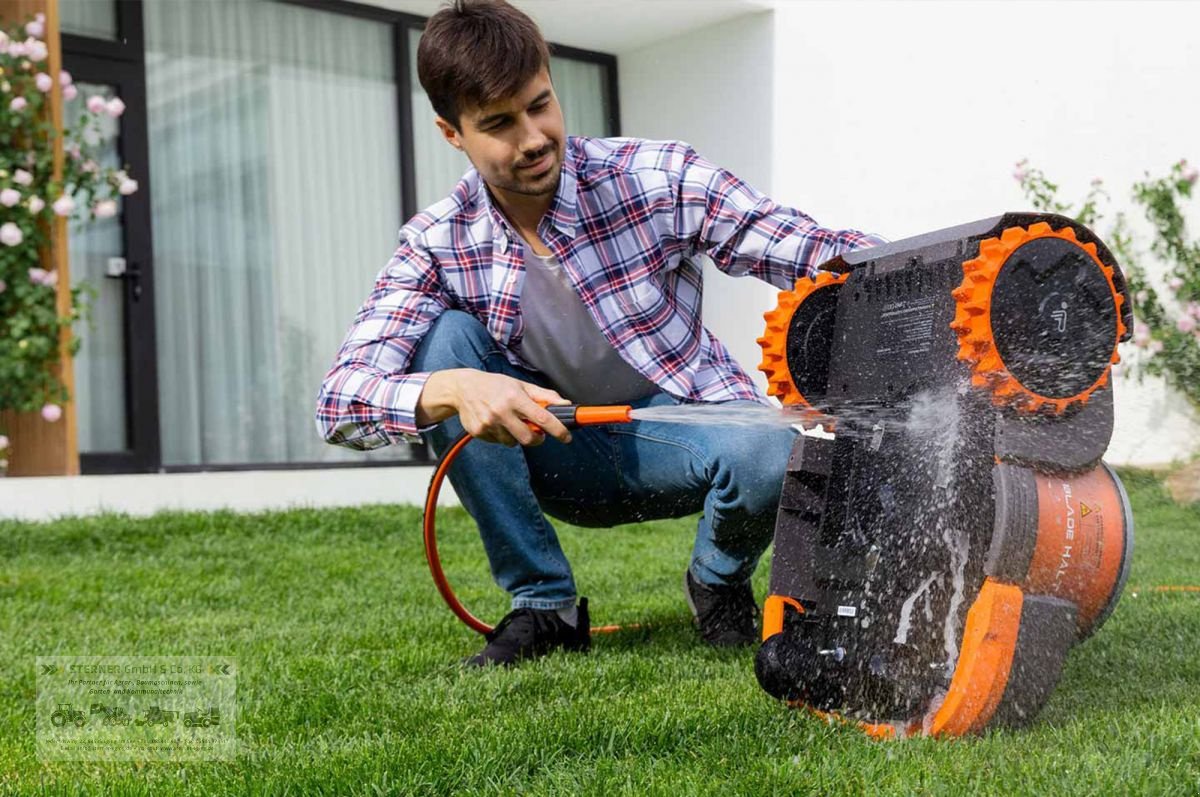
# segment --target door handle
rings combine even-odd
[[[129,280],[132,300],[136,302],[141,300],[142,288],[140,278],[142,273],[136,264],[128,262],[124,257],[113,257],[107,259],[106,264],[105,276],[109,278]]]

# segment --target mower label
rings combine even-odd
[[[923,354],[932,348],[935,309],[936,305],[935,299],[919,299],[910,301],[899,301],[887,303],[882,306],[876,348],[876,356],[893,356]]]
[[[36,735],[39,760],[128,760],[145,761],[233,759],[236,754],[236,662],[223,657],[142,657],[62,656],[36,658]]]

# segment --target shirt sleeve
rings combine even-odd
[[[436,319],[449,306],[437,272],[426,254],[405,239],[378,276],[371,294],[360,308],[330,370],[325,375],[317,398],[316,425],[326,442],[360,450],[372,449],[398,441],[417,442],[416,405],[429,373],[407,373],[415,349]]]
[[[798,277],[814,275],[819,265],[845,252],[887,243],[885,238],[853,230],[834,230],[823,228],[811,217],[795,209],[777,204],[732,174],[710,163],[685,144],[681,144],[681,155],[678,159],[676,209],[676,231],[682,238],[693,240],[698,251],[705,251],[720,270],[733,276],[752,275],[782,289],[790,289]]]

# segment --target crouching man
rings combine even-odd
[[[467,446],[450,471],[451,483],[479,529],[494,578],[512,597],[512,607],[470,664],[509,664],[557,649],[586,650],[590,642],[588,619],[577,607],[576,584],[549,517],[594,528],[701,512],[683,591],[704,642],[724,646],[756,641],[758,609],[748,581],[771,539],[779,492],[794,433],[782,427],[742,428],[637,421],[568,431],[537,402],[666,406],[699,402],[766,403],[766,398],[701,321],[702,255],[727,274],[753,276],[784,289],[839,253],[882,241],[856,231],[824,229],[806,214],[777,204],[679,142],[568,137],[549,69],[548,46],[531,18],[502,0],[460,0],[429,19],[418,49],[418,73],[447,144],[465,153],[473,166],[444,199],[415,216],[401,229],[398,249],[379,275],[320,388],[317,424],[329,443],[365,450],[424,434],[439,455],[463,429],[484,442]]]

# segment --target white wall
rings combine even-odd
[[[895,239],[1028,206],[1011,176],[1015,162],[1026,157],[1064,188],[1064,197],[1076,202],[1096,176],[1111,187],[1116,208],[1130,209],[1129,186],[1147,170],[1160,175],[1182,156],[1200,164],[1200,111],[1194,79],[1200,74],[1200,4],[1138,1],[1097,3],[935,2],[777,2],[775,16],[775,139],[773,184],[777,200],[819,209],[824,225],[867,227]],[[1108,455],[1110,461],[1149,464],[1185,457],[1200,445],[1200,424],[1186,402],[1149,380],[1144,386],[1124,377],[1117,384],[1117,430]],[[1192,233],[1200,233],[1199,212],[1191,217]]]
[[[1200,74],[1200,4],[1146,1],[1097,3],[775,1],[773,13],[757,13],[721,22],[630,51],[619,51],[623,132],[629,135],[690,140],[701,152],[784,203],[803,209],[827,226],[866,229],[896,239],[1028,206],[1011,174],[1016,161],[1027,157],[1063,187],[1063,199],[1078,201],[1094,177],[1102,178],[1114,196],[1107,215],[1123,209],[1134,214],[1128,187],[1148,169],[1159,175],[1182,156],[1200,164],[1200,104],[1195,103],[1194,76]],[[1117,379],[1116,433],[1107,458],[1116,463],[1156,464],[1184,458],[1200,450],[1200,419],[1184,399],[1155,380]],[[707,279],[705,321],[755,376],[762,311],[774,305],[773,292],[749,280],[729,280],[716,273]],[[1200,208],[1192,208],[1192,229],[1200,234]]]
[[[682,139],[693,145],[699,153],[769,195],[773,189],[774,47],[771,13],[753,13],[618,55],[622,128],[623,135],[659,139]],[[755,340],[763,331],[763,312],[774,307],[777,290],[758,280],[729,278],[709,264],[705,268],[704,323],[765,390],[765,377],[756,370],[762,354]]]

